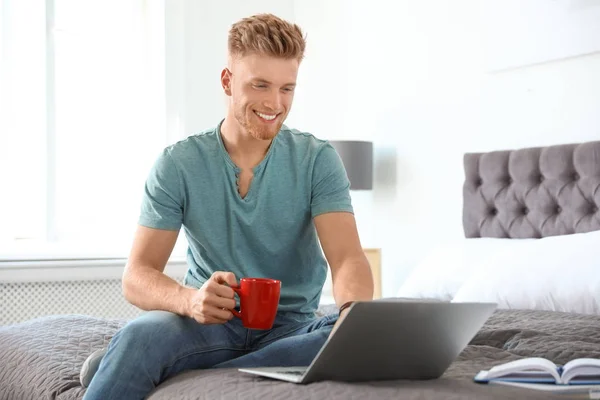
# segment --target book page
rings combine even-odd
[[[577,377],[586,380],[595,380],[600,381],[600,359],[584,358],[576,359],[569,362],[564,365],[562,375],[563,383],[567,383]]]
[[[539,372],[546,373],[554,378],[556,382],[560,382],[560,378],[556,364],[546,359],[537,357],[533,357],[514,361],[496,366],[492,368],[488,371],[487,378],[492,379],[517,373],[520,375],[528,372],[532,372],[534,376],[540,376]]]

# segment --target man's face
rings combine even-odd
[[[230,69],[222,70],[221,79],[226,94],[230,96],[230,107],[236,120],[245,131],[254,138],[262,140],[271,140],[277,135],[291,108],[293,99],[299,65],[299,61],[295,59],[286,59],[254,54],[239,58],[233,58],[230,64]]]

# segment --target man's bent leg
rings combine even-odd
[[[162,311],[151,311],[132,321],[118,331],[112,339],[105,355],[84,396],[86,400],[99,399],[143,399],[154,387],[167,378],[187,369],[209,368],[217,364],[245,354],[247,330],[235,319],[225,324],[203,325],[192,319]]]
[[[312,361],[325,343],[337,319],[337,315],[330,315],[318,319],[312,323],[297,330],[293,330],[288,334],[279,335],[276,328],[262,339],[252,352],[238,358],[229,360],[221,363],[214,366],[214,368],[238,368],[261,367],[281,367],[308,366]]]

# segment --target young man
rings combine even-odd
[[[216,127],[167,147],[158,158],[147,179],[139,224],[123,279],[123,292],[129,302],[149,312],[130,322],[115,335],[86,392],[85,399],[141,399],[162,381],[187,369],[309,365],[340,319],[336,315],[319,318],[315,316],[326,275],[327,260],[331,268],[335,301],[341,307],[351,301],[373,299],[373,283],[370,268],[359,241],[349,194],[349,184],[342,162],[330,144],[309,134],[286,128],[283,123],[291,109],[298,69],[304,54],[305,41],[299,27],[269,14],[245,18],[232,26],[228,38],[228,64],[221,74],[221,84],[229,102],[226,116]],[[273,329],[264,331],[246,329],[230,310],[237,306],[232,288],[245,276],[279,279],[282,283],[278,312]],[[163,272],[182,225],[189,244],[187,259],[189,268],[183,285],[170,279]]]

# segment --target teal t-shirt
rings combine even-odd
[[[240,169],[235,165],[224,147],[220,133],[221,120],[217,127],[189,137],[165,148],[154,164],[146,181],[139,224],[156,229],[178,230],[183,227],[188,243],[186,285],[199,288],[215,271],[232,271],[238,279],[245,277],[263,277],[282,280],[279,311],[291,313],[299,318],[313,317],[319,303],[323,286],[327,275],[327,263],[323,255],[313,222],[315,216],[329,212],[353,212],[349,190],[349,181],[340,157],[329,143],[310,134],[291,129],[284,125],[273,141],[264,159],[253,170],[253,177],[247,194],[243,199],[238,191],[236,181]]]

